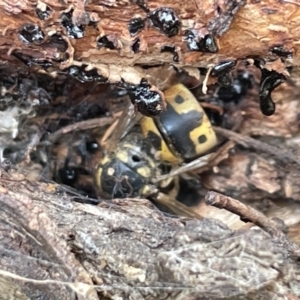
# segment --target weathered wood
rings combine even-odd
[[[251,57],[258,57],[273,58],[277,55],[269,51],[274,46],[282,46],[284,50],[290,52],[294,57],[293,64],[298,65],[299,50],[299,24],[300,7],[297,1],[247,1],[242,0],[228,1],[173,1],[169,0],[155,1],[88,1],[69,1],[65,2],[53,0],[41,1],[1,1],[0,2],[0,30],[3,34],[0,38],[0,58],[5,64],[11,63],[19,66],[18,58],[36,67],[50,65],[47,72],[52,72],[72,66],[85,64],[92,68],[96,67],[101,75],[113,82],[118,81],[122,78],[127,82],[139,83],[140,78],[146,76],[143,70],[137,66],[148,65],[155,65],[165,63],[181,67],[189,66],[196,67],[205,67],[225,59],[245,59]],[[152,26],[146,12],[137,3],[143,3],[149,10],[148,14],[161,7],[167,7],[172,9],[178,17],[181,26],[178,34],[171,37]],[[188,30],[194,30],[197,39],[209,34],[215,35],[219,49],[218,53],[205,53],[198,51],[190,51],[184,34]],[[144,29],[132,37],[128,30],[129,21],[139,17],[143,19],[147,18]],[[106,35],[116,49],[110,49],[97,46],[96,39]],[[71,11],[68,26],[78,26],[70,33],[62,24],[62,15]],[[178,57],[178,62],[174,62],[172,52],[161,52],[162,46],[174,46]],[[41,13],[47,6],[49,10],[49,18],[42,20],[38,17],[37,12]],[[135,54],[131,47],[138,37],[140,42],[139,50]],[[31,36],[30,31],[37,31],[37,37]],[[74,39],[71,35],[78,35],[79,39]]]
[[[197,299],[201,298],[248,299],[270,299],[274,297],[288,297],[289,293],[299,293],[294,289],[298,284],[299,269],[296,261],[289,257],[283,241],[274,241],[268,234],[259,229],[251,230],[232,231],[216,220],[192,221],[168,218],[141,199],[109,203],[104,203],[98,207],[71,202],[68,196],[54,191],[55,186],[51,185],[26,182],[17,175],[9,177],[2,173],[1,182],[0,212],[1,244],[0,276],[14,284],[20,298],[22,293],[31,299],[35,296],[45,299],[76,299],[96,299],[104,299],[118,296],[124,299]],[[8,297],[6,284],[0,281],[0,299]]]

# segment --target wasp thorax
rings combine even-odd
[[[97,173],[96,182],[103,194],[112,198],[141,197],[146,197],[157,189],[152,187],[151,180],[159,174],[159,171],[156,167],[156,163],[149,151],[151,147],[145,147],[146,140],[142,141],[134,131],[133,133],[129,134],[124,141],[120,142],[116,150],[112,154],[105,157],[100,163]]]

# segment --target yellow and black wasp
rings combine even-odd
[[[69,125],[52,134],[52,142],[55,135],[63,129],[62,140],[62,151],[56,145],[52,151],[56,161],[53,179],[58,182],[72,187],[86,197],[99,198],[91,202],[96,204],[105,199],[128,198],[146,198],[152,200],[159,207],[177,214],[193,217],[206,216],[203,210],[205,189],[198,174],[204,170],[210,171],[218,162],[226,157],[221,154],[222,159],[218,159],[221,147],[216,147],[219,142],[211,124],[217,125],[209,110],[204,111],[205,107],[184,84],[172,84],[172,82],[184,81],[175,76],[162,88],[164,101],[162,106],[152,105],[155,101],[149,101],[147,95],[157,98],[156,91],[144,80],[136,91],[132,86],[126,86],[121,83],[119,91],[115,86],[109,86],[110,92],[101,97],[96,98],[93,103],[99,98],[104,99],[105,103],[116,104],[105,116],[89,119]],[[158,106],[160,113],[142,115],[134,97],[138,97],[139,103],[144,100],[144,109],[148,108],[147,103],[151,104],[151,111]],[[96,156],[90,148],[90,143],[97,145]],[[219,113],[219,118],[224,118],[218,109],[211,108]],[[204,102],[208,108],[217,106]],[[187,81],[187,86],[191,86],[195,83]],[[70,132],[68,141],[65,132]],[[238,92],[234,90],[234,99]],[[123,111],[119,112],[121,103]]]
[[[127,111],[120,120],[114,135],[121,137],[120,141],[111,143],[110,151],[101,159],[95,171],[95,180],[99,195],[106,198],[148,198],[156,200],[167,194],[178,200],[179,194],[183,198],[197,197],[191,190],[184,192],[188,186],[197,186],[197,179],[191,177],[183,183],[182,178],[184,173],[205,164],[209,156],[203,156],[216,146],[218,141],[209,119],[200,104],[189,90],[183,84],[177,84],[164,91],[164,95],[166,103],[166,110],[154,117],[140,116],[138,123],[133,126],[127,126],[128,120],[132,115]],[[130,132],[123,133],[128,127]],[[182,176],[174,176],[180,174]]]

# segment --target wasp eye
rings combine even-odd
[[[71,180],[75,178],[75,175],[76,173],[74,169],[69,168],[65,170],[65,175],[66,179]]]
[[[59,169],[59,176],[62,183],[67,185],[71,185],[75,183],[77,181],[78,177],[78,173],[76,169],[72,167],[66,167]]]
[[[133,161],[136,162],[140,162],[141,160],[141,158],[137,155],[133,155],[132,158]]]

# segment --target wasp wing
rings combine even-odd
[[[118,142],[125,136],[128,134],[133,127],[142,117],[142,115],[138,112],[137,112],[132,104],[128,103],[128,104],[125,109],[121,112],[119,118],[114,122],[112,124],[107,130],[103,137],[102,136],[101,145],[105,146],[106,150],[108,153],[112,151],[115,147]]]
[[[195,170],[207,165],[209,162],[212,155],[213,154],[208,154],[206,155],[201,157],[194,160],[175,169],[174,169],[167,174],[165,175],[159,176],[158,178],[154,179],[153,183],[156,183],[167,179],[181,174]]]
[[[227,158],[228,158],[230,149],[231,149],[235,146],[235,142],[229,141],[224,144],[225,145],[220,146],[218,150],[216,151],[200,157],[190,162],[172,170],[167,174],[158,177],[153,180],[154,185],[156,183],[167,179],[184,173],[193,171],[197,170],[197,173],[200,173],[212,168],[217,165],[222,161]]]

